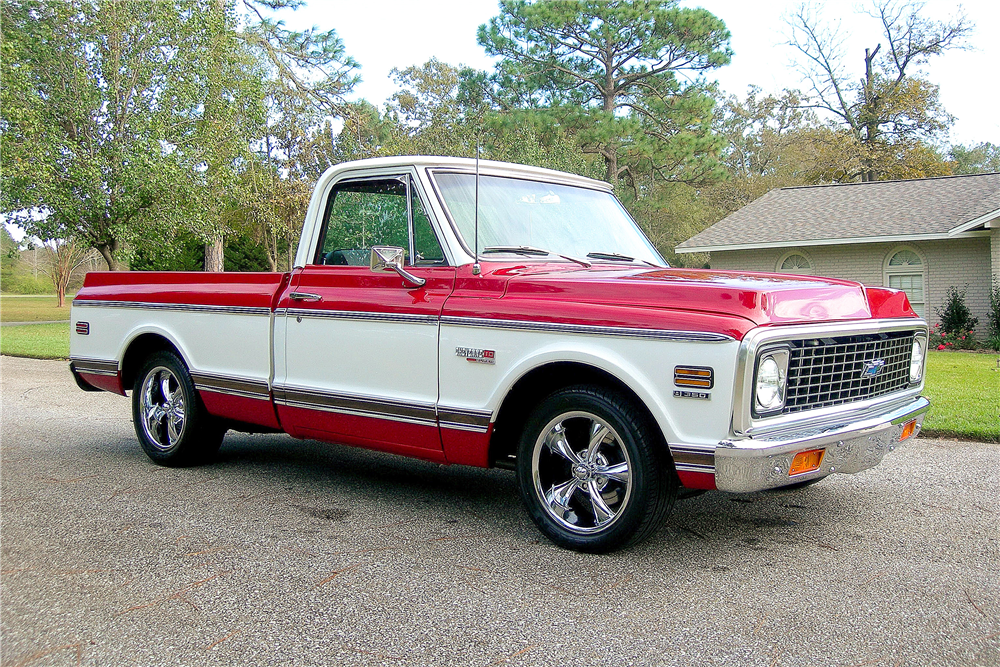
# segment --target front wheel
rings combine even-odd
[[[649,417],[630,400],[617,392],[598,387],[579,386],[560,390],[543,401],[528,419],[518,450],[518,475],[521,494],[530,515],[541,531],[560,547],[587,552],[607,552],[642,540],[658,527],[672,506],[678,491],[678,481],[669,455]]]
[[[159,465],[178,467],[197,464],[207,460],[216,453],[222,441],[225,431],[205,409],[195,389],[186,367],[176,353],[164,351],[151,356],[137,374],[133,390],[132,401],[134,426],[140,445],[149,458]]]

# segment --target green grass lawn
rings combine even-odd
[[[924,424],[924,432],[928,435],[948,436],[990,442],[1000,442],[1000,369],[998,365],[999,353],[983,354],[929,351],[924,394],[931,400],[932,405]]]
[[[57,308],[57,300],[56,295],[26,296],[0,295],[0,322],[30,322],[45,321],[68,320],[70,316],[70,309],[69,304],[72,298],[67,294],[66,306],[62,308]]]
[[[69,357],[69,345],[70,325],[66,323],[56,324],[32,324],[0,327],[0,353],[5,355],[46,359],[64,359]]]

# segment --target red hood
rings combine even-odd
[[[563,264],[537,264],[493,269],[496,276],[510,276],[504,299],[526,298],[564,302],[671,309],[742,317],[758,325],[865,319],[873,316],[864,285],[854,282],[834,279],[746,272],[729,272],[683,269],[646,269],[638,267],[618,267],[596,266],[590,269]],[[903,294],[878,289],[879,307],[891,300],[896,316],[913,315]]]

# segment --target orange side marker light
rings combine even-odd
[[[899,438],[900,442],[905,440],[914,434],[915,429],[916,425],[916,420],[911,420],[904,425],[903,429]]]
[[[793,459],[789,472],[789,477],[814,471],[820,468],[825,453],[825,449],[816,449],[814,450],[809,450],[797,453]]]

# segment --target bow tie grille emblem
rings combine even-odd
[[[885,362],[882,358],[869,361],[865,361],[863,367],[861,374],[863,378],[874,378],[880,373],[885,365]]]

